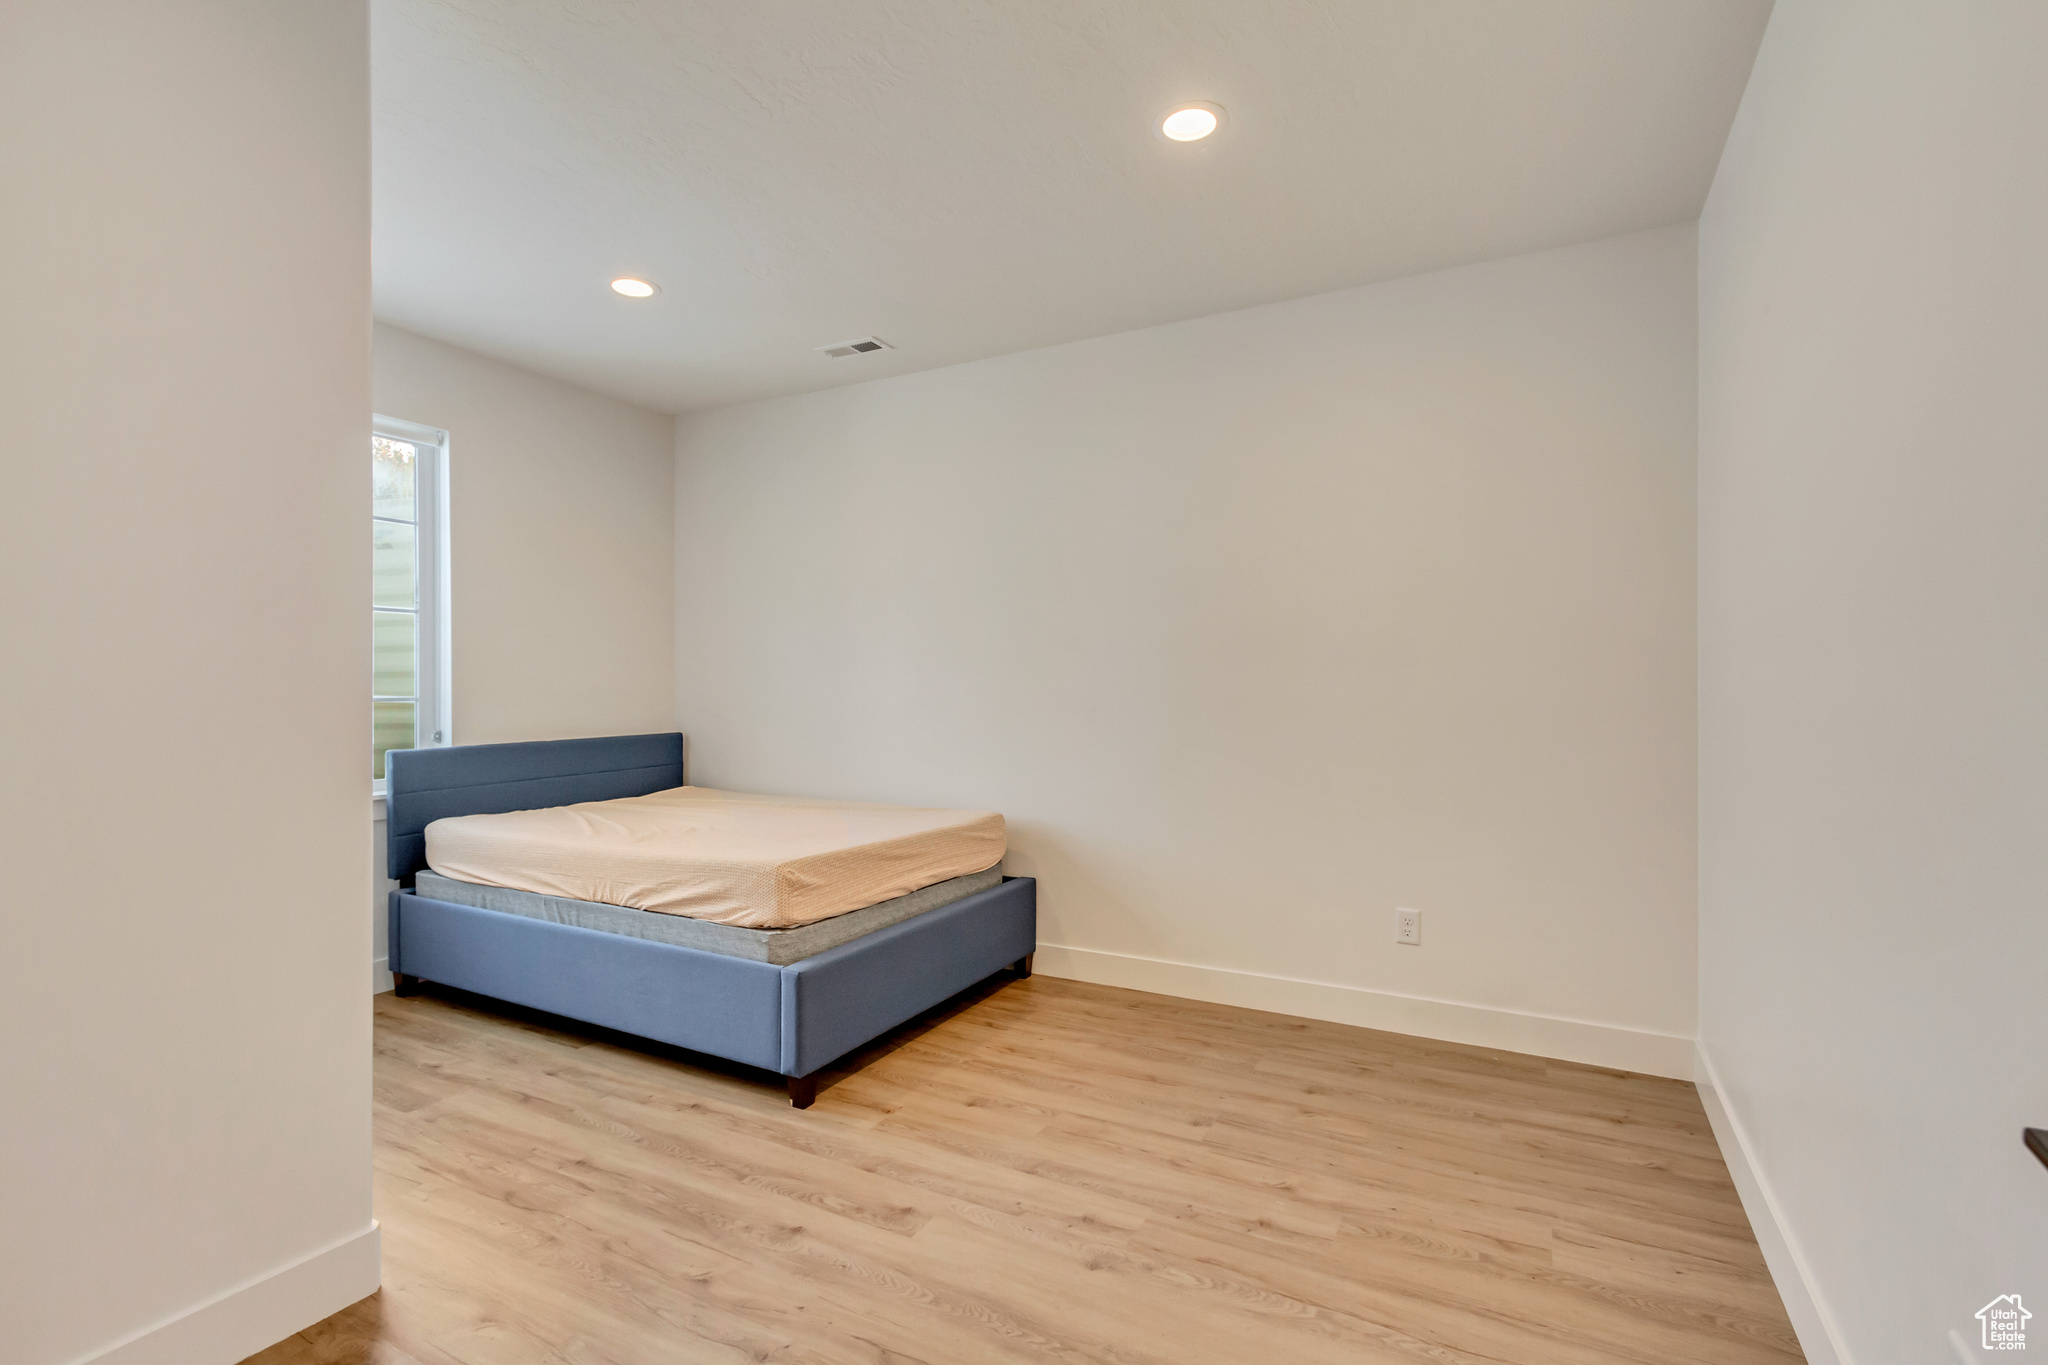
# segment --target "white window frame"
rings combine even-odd
[[[416,553],[419,578],[416,733],[416,747],[440,747],[454,743],[452,723],[450,573],[448,500],[449,434],[443,430],[376,414],[372,422],[372,434],[413,444],[420,457],[415,469]],[[385,795],[385,781],[372,779],[373,798]]]

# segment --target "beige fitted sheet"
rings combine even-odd
[[[426,860],[435,873],[465,881],[759,929],[782,929],[813,923],[997,865],[1005,853],[1005,825],[1001,814],[756,795],[685,786],[645,796],[519,812],[450,817],[425,827]]]

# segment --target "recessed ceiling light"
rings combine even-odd
[[[620,295],[632,298],[647,298],[659,293],[658,287],[651,283],[634,277],[621,277],[611,281],[610,288]]]
[[[1200,140],[1214,134],[1222,124],[1224,112],[1221,106],[1212,103],[1196,101],[1179,105],[1165,115],[1159,126],[1160,133],[1167,139],[1177,142],[1191,142]]]

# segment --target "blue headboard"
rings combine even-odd
[[[552,741],[397,750],[387,754],[387,820],[390,877],[406,884],[425,866],[424,830],[433,820],[456,815],[509,812],[642,795],[684,785],[684,741],[680,732]]]

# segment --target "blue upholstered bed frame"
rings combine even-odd
[[[1036,937],[1034,879],[1013,877],[985,891],[789,965],[776,965],[421,897],[409,888],[424,864],[424,829],[432,820],[461,814],[494,813],[648,794],[684,784],[682,735],[655,735],[391,751],[387,759],[389,871],[401,887],[390,896],[389,961],[403,995],[422,979],[781,1073],[797,1108],[811,1104],[820,1068],[1000,970],[1028,976]]]

